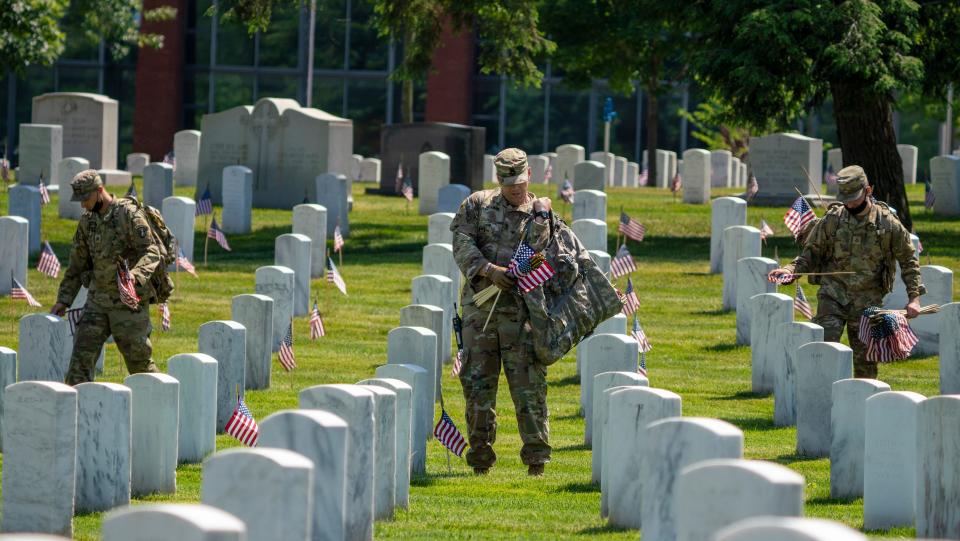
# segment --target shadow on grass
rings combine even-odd
[[[599,535],[611,533],[629,531],[630,529],[625,527],[613,525],[608,523],[602,526],[597,526],[583,529],[578,531],[577,534],[582,535]]]
[[[694,315],[717,316],[725,315],[730,312],[722,309],[715,309],[713,310],[702,310],[693,312]]]
[[[410,482],[411,486],[426,487],[432,486],[436,484],[438,480],[454,478],[465,478],[473,475],[471,472],[456,471],[448,473],[441,473],[421,475],[414,475]]]
[[[582,444],[571,445],[560,447],[554,447],[553,450],[558,451],[577,451],[590,450],[591,448],[590,446],[580,443]]]
[[[732,395],[717,397],[712,400],[734,400],[755,399],[764,398],[771,395],[768,393],[758,393],[751,391],[740,391]]]
[[[601,491],[599,485],[595,483],[568,483],[557,488],[556,492],[582,493],[592,493]]]
[[[744,430],[764,431],[775,430],[788,427],[780,427],[775,425],[771,418],[760,417],[720,417],[720,419],[730,423]]]
[[[572,375],[562,379],[555,382],[549,384],[553,386],[557,386],[580,385],[580,376],[576,375]]]
[[[828,457],[819,457],[805,456],[794,453],[792,454],[780,455],[775,458],[774,461],[780,464],[786,465],[801,462],[806,462],[820,460]]]
[[[807,503],[811,504],[822,505],[844,505],[852,503],[860,498],[843,498],[821,497],[809,499]]]
[[[718,343],[702,348],[706,351],[713,352],[727,352],[736,350],[740,348],[744,348],[747,346],[742,346],[732,343]]]
[[[572,420],[581,419],[582,417],[583,416],[578,413],[575,413],[566,415],[558,416],[552,416],[553,419],[558,420]]]

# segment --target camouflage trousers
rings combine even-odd
[[[548,412],[546,404],[547,387],[545,366],[537,362],[534,352],[528,318],[525,314],[498,310],[491,318],[486,331],[482,331],[488,313],[473,306],[464,306],[463,314],[464,363],[459,377],[463,389],[466,405],[466,418],[470,448],[465,458],[471,467],[490,468],[496,463],[496,454],[492,448],[496,439],[497,421],[496,404],[501,365],[505,374],[515,408],[518,426],[523,445],[520,454],[522,462],[527,465],[548,463],[550,459]],[[501,304],[512,299],[506,296],[500,299]]]
[[[876,379],[878,375],[878,363],[868,362],[866,358],[866,345],[859,339],[860,319],[864,308],[853,304],[845,306],[826,296],[820,295],[818,299],[817,313],[812,322],[824,328],[824,341],[831,342],[839,342],[845,326],[846,328],[849,342],[853,353],[854,377]]]
[[[71,385],[94,381],[96,363],[103,345],[111,333],[119,350],[123,356],[129,373],[158,372],[152,358],[152,345],[149,337],[152,329],[148,306],[143,304],[138,312],[132,312],[125,307],[115,308],[103,308],[92,306],[89,302],[85,307],[83,315],[77,326],[72,354],[66,378],[66,384]]]

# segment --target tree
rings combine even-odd
[[[846,0],[835,2],[816,0],[728,0],[721,2],[698,0],[690,6],[699,45],[691,61],[701,87],[730,106],[730,117],[757,127],[773,122],[782,127],[805,111],[831,97],[845,164],[863,165],[877,197],[896,208],[905,227],[913,228],[903,182],[901,161],[897,151],[892,112],[896,92],[923,87],[930,92],[942,92],[945,80],[958,80],[956,35],[943,32],[960,19],[955,6],[933,2],[923,7],[909,0]],[[924,63],[952,63],[952,70],[937,68],[937,73],[924,72]]]
[[[649,178],[656,178],[657,171],[655,154],[658,143],[658,98],[686,76],[686,57],[693,44],[686,31],[685,10],[678,8],[678,3],[664,0],[545,0],[545,29],[548,35],[557,42],[556,64],[564,71],[566,81],[575,86],[586,87],[595,79],[607,79],[612,90],[628,96],[641,89],[646,92],[646,113],[648,172]]]
[[[80,18],[83,22],[85,37],[95,42],[105,39],[115,57],[125,56],[132,45],[162,47],[162,36],[139,32],[140,13],[147,20],[167,20],[174,17],[176,11],[172,6],[143,11],[142,0],[15,0],[0,11],[0,73],[14,72],[22,75],[32,65],[52,65],[64,50],[65,35],[60,26],[60,21],[68,15]]]
[[[434,53],[440,44],[442,32],[446,24],[460,32],[476,30],[479,40],[478,61],[482,74],[494,73],[510,77],[516,85],[539,88],[543,75],[535,63],[539,57],[552,53],[555,47],[553,42],[545,38],[538,27],[539,15],[536,2],[531,0],[373,0],[376,16],[374,22],[383,38],[400,37],[403,45],[403,57],[392,77],[403,82],[402,93],[402,116],[404,122],[413,122],[413,82],[424,79],[431,68]]]

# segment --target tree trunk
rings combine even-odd
[[[905,191],[901,159],[897,150],[891,103],[892,99],[889,95],[865,93],[862,89],[868,85],[855,81],[834,81],[831,85],[838,136],[842,150],[844,166],[859,165],[864,168],[875,197],[895,208],[902,223],[908,230],[912,230],[912,220]]]
[[[646,91],[647,96],[646,105],[646,115],[647,143],[646,147],[647,151],[647,162],[648,186],[652,186],[656,187],[656,181],[658,172],[656,158],[656,153],[658,142],[658,98],[655,89],[648,88]]]
[[[402,93],[401,97],[402,105],[402,121],[405,123],[411,123],[414,121],[413,114],[413,81],[409,80],[404,80],[402,83]]]

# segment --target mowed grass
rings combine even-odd
[[[745,457],[772,461],[788,466],[806,477],[806,515],[837,520],[862,529],[862,500],[832,500],[829,496],[829,460],[808,460],[794,455],[795,430],[772,425],[773,398],[750,393],[750,348],[735,346],[735,315],[721,311],[721,276],[709,274],[710,206],[682,205],[665,189],[608,189],[609,252],[613,253],[620,207],[646,224],[648,235],[644,243],[629,243],[639,268],[633,277],[641,305],[638,315],[655,349],[646,356],[651,384],[682,395],[684,415],[722,418],[745,430]],[[498,396],[498,463],[487,477],[475,477],[463,461],[453,456],[449,470],[444,449],[435,441],[428,444],[428,474],[413,479],[409,510],[399,510],[394,521],[376,523],[377,539],[571,539],[586,536],[605,539],[637,539],[637,531],[611,529],[599,515],[599,487],[590,482],[590,450],[583,445],[584,422],[578,415],[580,390],[573,352],[549,369],[549,403],[553,458],[543,478],[529,479],[521,462],[514,410],[504,378]],[[297,407],[298,390],[324,383],[350,383],[373,376],[375,367],[386,362],[386,333],[398,324],[400,308],[410,303],[410,282],[420,272],[422,247],[427,243],[427,217],[418,215],[416,201],[407,208],[402,198],[364,194],[365,184],[354,184],[355,205],[341,269],[350,295],[345,297],[320,278],[312,282],[329,334],[311,343],[306,316],[295,321],[295,349],[299,369],[286,375],[274,361],[272,389],[247,392],[247,402],[258,420],[277,410]],[[254,232],[230,237],[231,253],[210,243],[208,264],[203,265],[204,222],[197,220],[195,250],[199,279],[181,273],[172,303],[173,330],[153,333],[154,358],[162,372],[172,354],[197,350],[197,328],[206,321],[230,318],[232,296],[254,291],[254,269],[273,263],[274,237],[290,231],[290,211],[254,210]],[[909,192],[917,230],[925,249],[922,262],[960,269],[960,220],[936,219],[922,207],[923,186],[911,186]],[[882,366],[879,376],[895,390],[912,390],[929,396],[938,393],[938,358],[930,357]],[[777,237],[764,247],[764,256],[791,259],[798,251],[782,223],[783,208],[749,208],[748,223],[757,226],[762,217],[777,229]],[[44,232],[65,266],[76,222],[58,219],[55,202],[44,208]],[[134,502],[198,502],[202,472],[198,464],[179,467],[177,494],[138,499]],[[0,297],[0,345],[17,349],[19,318],[32,310],[23,303]],[[35,255],[30,262],[28,289],[48,308],[54,301],[59,282],[37,273]],[[442,387],[449,413],[465,432],[461,387],[445,368]],[[78,539],[99,539],[102,513],[75,518],[75,534]],[[127,372],[114,345],[109,345],[103,381],[122,382]],[[217,440],[219,450],[239,444],[223,434]],[[877,534],[912,537],[912,529],[901,529]],[[533,186],[538,195],[554,195],[552,187]],[[558,204],[556,209],[569,219],[571,209]],[[7,211],[6,193],[0,193],[0,209]],[[177,188],[177,195],[193,196],[190,188]],[[154,328],[159,329],[159,316],[153,308]],[[736,190],[721,190],[713,195],[733,195]],[[806,285],[808,297],[814,298],[815,287]],[[110,187],[120,195],[127,187]]]

